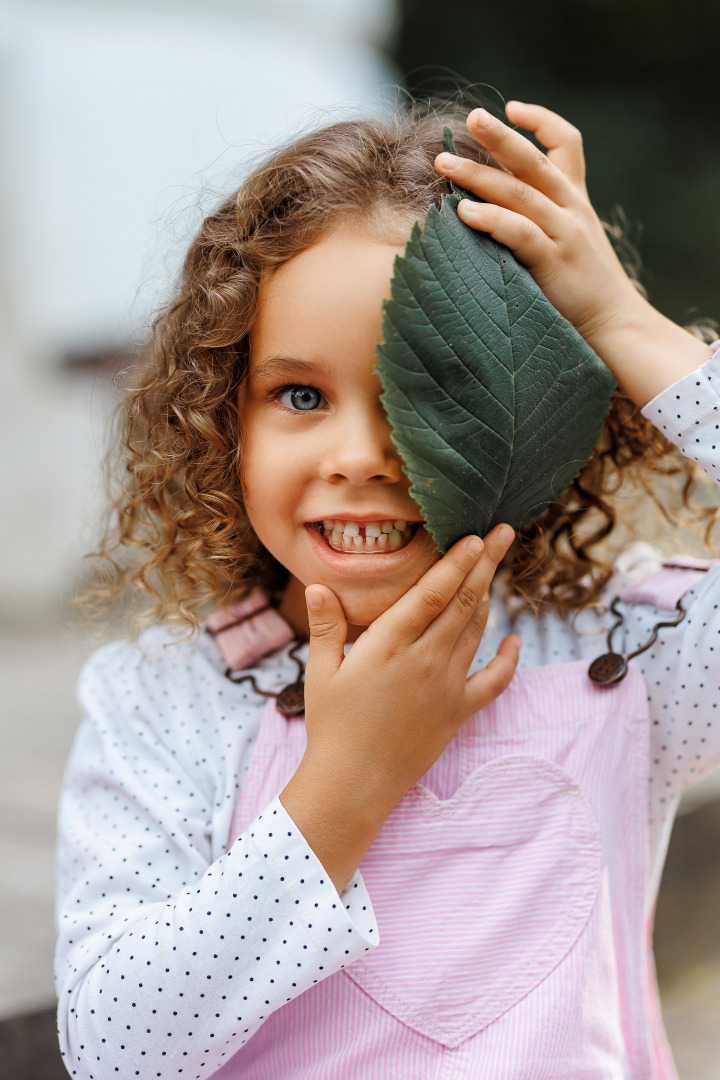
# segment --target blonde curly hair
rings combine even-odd
[[[244,511],[241,479],[242,445],[237,396],[248,368],[248,343],[262,279],[342,222],[359,218],[378,224],[422,219],[431,205],[437,205],[449,186],[432,165],[442,146],[442,126],[452,128],[459,154],[496,165],[465,129],[467,106],[458,100],[440,107],[413,103],[398,109],[393,119],[349,119],[303,135],[271,154],[202,225],[187,254],[177,294],[156,319],[152,335],[119,410],[120,449],[109,464],[111,495],[105,528],[98,549],[90,554],[90,575],[75,603],[86,614],[106,613],[125,597],[134,600],[130,620],[135,630],[157,619],[194,629],[206,611],[238,600],[258,585],[277,603],[289,575],[256,538]],[[519,532],[508,561],[509,587],[537,610],[547,605],[566,613],[595,601],[612,572],[600,549],[617,522],[612,498],[630,475],[660,507],[659,478],[679,479],[683,507],[688,507],[697,472],[627,398],[617,392],[595,455],[563,496],[542,517]],[[631,277],[637,282],[636,266],[620,227],[607,226]],[[708,539],[719,509],[693,507]]]

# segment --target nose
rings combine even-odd
[[[370,407],[357,405],[351,409],[338,414],[332,429],[324,428],[320,468],[320,475],[326,482],[335,483],[344,480],[356,485],[366,484],[370,481],[396,483],[404,479],[400,458],[391,438],[391,427],[378,399]]]

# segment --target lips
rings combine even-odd
[[[400,572],[408,564],[414,561],[427,546],[428,537],[420,521],[408,522],[406,527],[412,531],[409,539],[403,536],[401,545],[390,548],[376,545],[374,550],[355,545],[337,548],[324,536],[323,522],[306,522],[305,527],[316,558],[329,570],[343,578],[356,577],[374,580],[380,574]],[[374,519],[370,522],[361,522],[356,519],[355,525],[374,523],[382,519]]]

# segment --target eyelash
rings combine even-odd
[[[293,389],[310,389],[316,391],[324,401],[324,397],[317,387],[306,384],[290,383],[278,387],[269,392],[269,396],[270,400],[275,403],[278,407],[294,414],[311,413],[318,411],[318,409],[309,410],[293,409],[279,402],[279,398],[286,392]]]

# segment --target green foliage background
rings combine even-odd
[[[566,116],[583,131],[591,197],[596,208],[606,218],[618,204],[631,222],[630,236],[639,246],[644,268],[642,278],[654,304],[671,317],[684,323],[699,315],[720,320],[720,0],[566,0],[542,4],[534,0],[455,0],[447,6],[434,0],[401,0],[402,18],[394,59],[412,92],[448,93],[458,81],[488,85],[478,88],[497,113],[510,97],[544,104]]]

